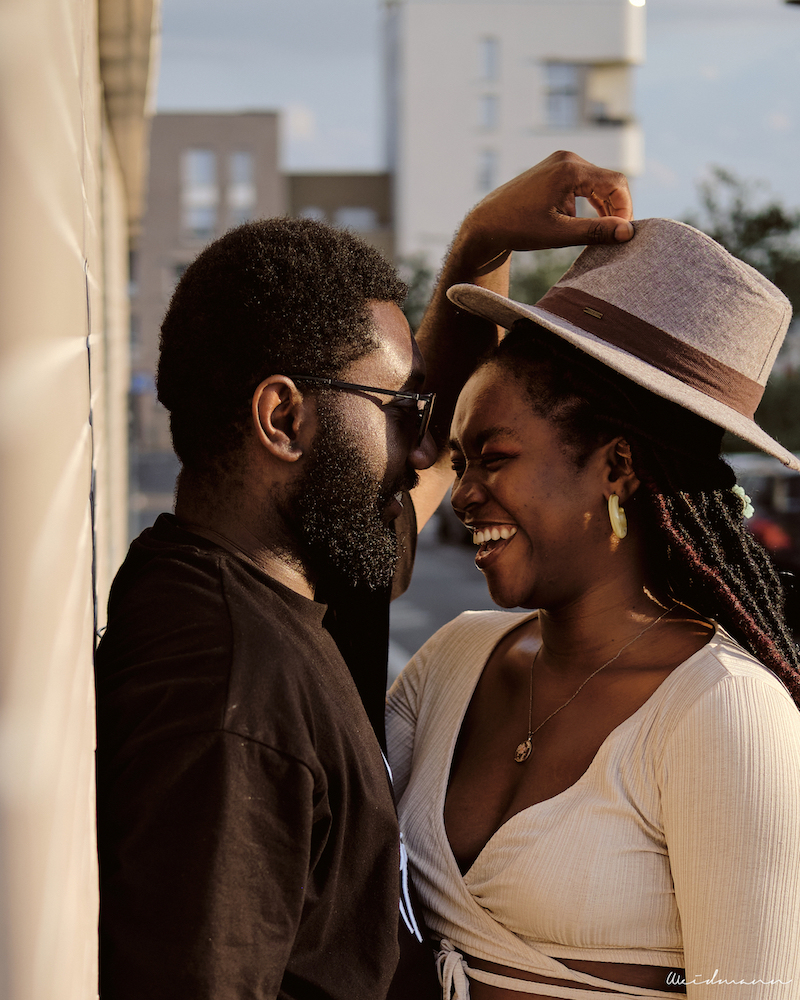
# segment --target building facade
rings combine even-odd
[[[461,219],[486,193],[559,149],[569,149],[596,163],[636,176],[642,168],[642,136],[632,111],[633,69],[644,57],[644,0],[384,0],[388,165],[394,178],[397,255],[401,258],[423,257],[430,266],[438,266]]]
[[[271,112],[245,114],[158,114],[152,120],[149,183],[141,236],[135,249],[133,272],[131,359],[136,444],[143,451],[170,449],[169,430],[147,405],[139,406],[136,398],[146,399],[153,394],[159,327],[178,279],[203,246],[231,227],[254,217],[284,214],[286,205],[285,187],[278,163],[278,116]]]
[[[390,259],[394,259],[394,242],[392,176],[385,172],[305,172],[287,175],[289,214],[295,217],[315,218],[335,226],[352,230]]]

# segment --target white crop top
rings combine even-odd
[[[688,997],[743,1000],[800,998],[800,715],[782,683],[719,628],[708,644],[674,670],[634,714],[613,730],[582,777],[562,793],[522,810],[499,828],[462,878],[446,837],[443,810],[453,752],[476,683],[497,642],[530,615],[504,612],[467,612],[437,632],[411,661],[389,693],[387,723],[390,762],[393,768],[401,827],[430,930],[460,951],[488,961],[581,984],[608,985],[605,981],[566,968],[558,958],[686,968]],[[675,998],[671,993],[620,986],[626,995]]]

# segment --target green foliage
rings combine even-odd
[[[800,372],[790,372],[771,376],[756,415],[756,422],[790,451],[800,452]],[[724,452],[755,451],[759,450],[755,446],[732,435],[726,433],[722,448]]]
[[[800,451],[800,372],[793,372],[773,377],[769,383],[757,415],[758,421],[789,450]]]

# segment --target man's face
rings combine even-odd
[[[396,564],[396,539],[392,522],[401,509],[396,495],[411,489],[417,481],[416,470],[430,467],[435,459],[435,448],[429,435],[422,444],[417,444],[418,420],[414,406],[379,394],[322,389],[317,396],[318,426],[313,448],[293,491],[291,520],[311,568],[318,573],[377,589],[389,583]],[[339,376],[344,381],[407,392],[419,392],[425,375],[422,360],[402,312],[392,303],[371,303],[379,348],[358,360]]]

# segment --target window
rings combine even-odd
[[[256,189],[254,173],[254,158],[251,152],[237,151],[230,155],[228,163],[228,182],[226,196],[228,219],[229,225],[236,226],[248,221],[254,217],[256,206]]]
[[[362,233],[374,232],[378,227],[378,219],[376,211],[369,207],[357,207],[342,207],[336,210],[333,223],[338,227]]]
[[[556,128],[572,128],[582,126],[600,126],[604,127],[624,125],[631,120],[631,76],[629,67],[619,63],[582,64],[577,63],[553,62],[545,65],[546,79],[546,124]]]
[[[585,97],[584,104],[587,121],[594,125],[608,126],[621,125],[631,120],[632,113],[631,74],[630,67],[622,64],[608,63],[588,66],[585,70]]]
[[[496,81],[499,77],[499,40],[495,37],[484,37],[479,40],[479,72],[481,79],[488,81]]]
[[[479,97],[478,113],[479,115],[479,127],[484,130],[489,131],[496,129],[498,124],[498,115],[499,101],[496,95],[490,94],[484,94]]]
[[[188,236],[198,239],[208,239],[214,236],[217,224],[217,212],[219,197],[216,172],[216,156],[213,151],[201,149],[186,149],[181,158],[181,202],[182,228]]]
[[[547,87],[547,99],[546,112],[548,125],[561,128],[575,127],[581,123],[583,116],[583,68],[580,64],[560,63],[550,63],[546,65]]]
[[[327,214],[323,208],[316,206],[307,206],[300,210],[299,215],[300,218],[305,218],[320,222],[327,222]]]
[[[497,163],[498,158],[496,150],[490,149],[485,149],[480,151],[479,155],[477,181],[478,190],[483,193],[489,192],[496,187]]]

